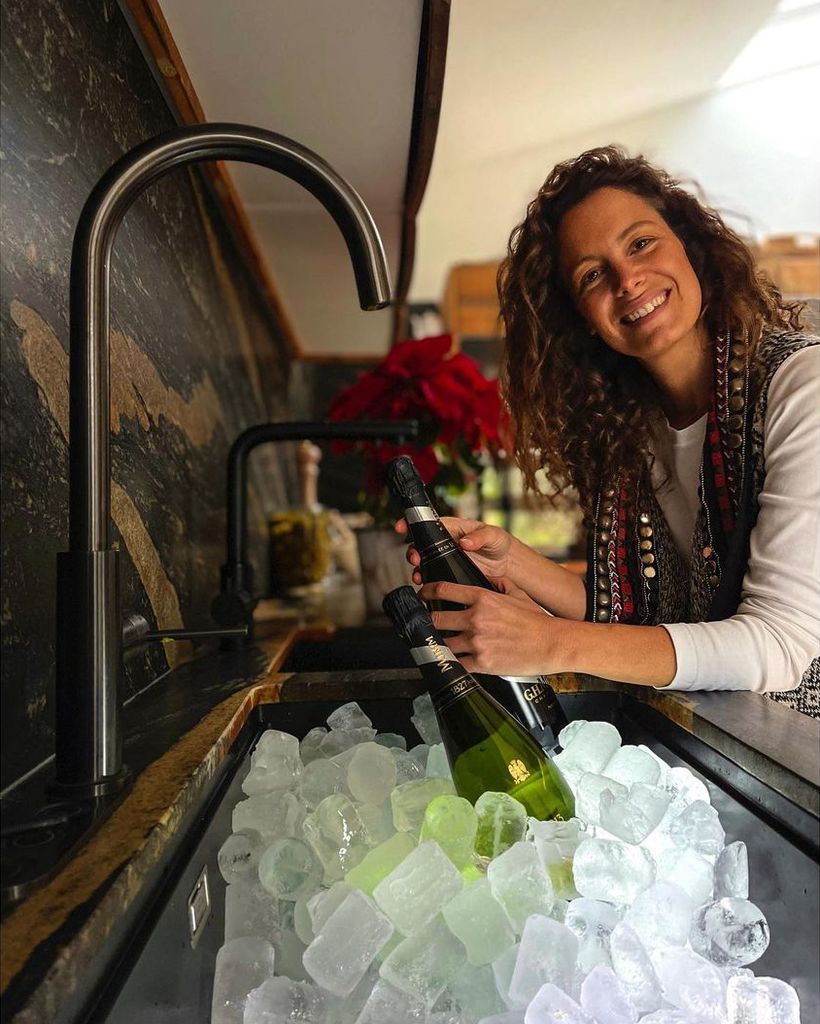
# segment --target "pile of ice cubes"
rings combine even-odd
[[[423,742],[409,750],[399,734],[378,734],[357,703],[342,705],[302,740],[272,729],[262,734],[251,757],[251,769],[241,786],[247,797],[233,809],[233,832],[219,851],[219,867],[226,881],[225,942],[216,959],[211,1024],[637,1024],[799,1024],[798,994],[782,980],[755,977],[748,966],[759,958],[770,943],[765,915],[750,901],[746,847],[741,840],[728,844],[705,785],[685,767],[669,767],[645,746],[623,745],[614,725],[574,720],[561,734],[557,761],[575,794],[577,817],[566,823],[528,819],[524,806],[505,794],[485,793],[474,806],[455,793],[430,698],[415,700],[413,721]]]

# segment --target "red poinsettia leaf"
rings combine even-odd
[[[413,376],[426,375],[431,368],[442,361],[452,346],[452,336],[447,334],[420,339],[412,339],[400,342],[391,349],[384,361],[384,367],[389,372],[401,373]]]

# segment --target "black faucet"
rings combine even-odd
[[[249,453],[257,446],[267,442],[310,440],[389,441],[399,444],[418,437],[418,421],[347,421],[266,423],[251,427],[242,432],[232,444],[228,457],[226,491],[227,519],[226,542],[226,561],[221,568],[219,592],[212,602],[211,611],[214,620],[224,627],[245,625],[247,629],[246,639],[252,638],[253,612],[257,600],[253,596],[253,569],[247,557],[247,461]]]
[[[356,191],[317,155],[292,140],[264,129],[234,124],[207,124],[171,130],[132,149],[110,168],[93,189],[79,217],[72,250],[70,281],[70,550],[57,556],[56,789],[83,797],[97,797],[121,788],[128,777],[122,762],[120,699],[124,644],[153,638],[147,623],[130,621],[125,636],[119,601],[119,552],[112,547],[110,517],[109,277],[111,252],[117,229],[128,208],[147,186],[175,167],[204,160],[235,160],[266,166],[302,184],[325,206],[342,232],[350,254],[362,309],[381,309],[390,303],[389,273],[379,235],[370,214]],[[244,633],[246,626],[239,626],[231,634]]]

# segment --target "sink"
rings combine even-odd
[[[289,652],[279,670],[283,672],[309,672],[407,668],[413,668],[414,664],[405,643],[398,637],[390,625],[378,625],[340,628],[326,638],[314,638],[298,640]]]
[[[311,727],[321,725],[340,700],[299,700],[258,706],[234,741],[232,766],[209,805],[201,807],[180,857],[167,867],[153,895],[153,907],[110,963],[92,1015],[81,1019],[99,1024],[143,1024],[147,1021],[199,1024],[209,1019],[215,955],[223,940],[225,885],[217,869],[216,854],[230,830],[232,804],[242,798],[240,783],[249,766],[250,750],[263,729],[273,726],[303,737]],[[818,909],[816,821],[736,764],[653,709],[631,697],[610,692],[560,694],[560,700],[568,718],[608,720],[618,727],[625,743],[644,743],[671,765],[685,765],[706,783],[727,833],[726,842],[742,837],[748,845],[753,900],[769,918],[773,943],[753,968],[756,975],[786,978],[799,990],[804,1020],[816,1019],[820,1006],[817,971],[818,939],[816,928]],[[410,719],[413,692],[421,690],[419,678],[363,690],[359,702],[378,730],[402,733],[410,745],[419,742]],[[189,902],[206,872],[211,909],[196,943],[191,938]],[[332,638],[327,649],[345,651],[342,640],[366,640],[389,632],[377,629],[350,630],[353,636]],[[370,657],[378,648],[364,642],[356,657]]]

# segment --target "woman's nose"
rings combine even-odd
[[[644,273],[633,264],[625,262],[613,265],[613,278],[616,293],[618,297],[625,297],[639,293],[643,286],[644,280]]]

